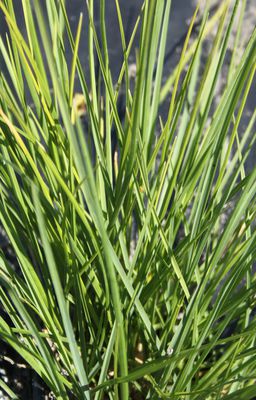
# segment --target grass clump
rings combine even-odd
[[[58,399],[160,399],[246,399],[253,398],[256,366],[255,339],[255,274],[253,268],[255,256],[256,169],[248,170],[246,160],[251,156],[254,137],[255,111],[250,117],[246,129],[242,130],[241,123],[256,67],[256,31],[251,37],[240,59],[229,64],[228,79],[216,105],[216,85],[222,69],[235,19],[239,14],[238,0],[233,7],[226,0],[210,19],[205,11],[197,38],[191,42],[191,33],[197,17],[197,10],[192,18],[179,63],[163,83],[164,66],[171,1],[144,1],[131,37],[126,38],[119,1],[115,1],[123,53],[123,61],[117,83],[113,81],[109,63],[104,0],[100,0],[100,28],[95,27],[93,0],[87,1],[89,75],[85,74],[79,58],[79,44],[84,22],[81,14],[76,34],[72,34],[64,1],[49,0],[44,15],[39,1],[21,0],[26,30],[21,34],[12,0],[1,0],[0,9],[7,21],[9,32],[0,42],[0,52],[8,70],[8,76],[0,75],[0,182],[1,186],[0,219],[12,258],[3,249],[0,254],[1,307],[0,338],[17,352]],[[218,30],[205,64],[201,63],[204,39],[218,20]],[[136,77],[133,83],[128,62],[137,31],[141,34],[136,56]],[[11,398],[17,398],[12,387],[2,380],[0,385]],[[66,49],[69,45],[73,55],[71,66],[67,64]],[[82,96],[75,96],[75,76]],[[238,31],[233,52],[238,49],[240,29]],[[125,106],[120,109],[121,97]]]

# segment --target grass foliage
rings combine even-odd
[[[124,60],[116,83],[110,69],[105,14],[106,0],[100,0],[100,24],[96,28],[93,0],[87,0],[85,10],[87,24],[81,14],[76,33],[72,33],[63,0],[47,0],[42,11],[42,1],[21,0],[26,30],[21,32],[12,0],[0,0],[0,11],[5,17],[10,31],[0,41],[0,52],[9,73],[0,75],[0,220],[14,258],[12,263],[3,249],[0,253],[0,298],[1,302],[0,339],[9,344],[41,378],[58,399],[147,399],[249,399],[255,396],[256,363],[255,340],[255,275],[252,267],[255,257],[256,169],[245,168],[255,139],[255,111],[250,117],[245,131],[241,123],[256,67],[256,31],[251,37],[239,59],[240,29],[236,31],[227,80],[216,104],[216,90],[236,19],[241,27],[245,1],[222,1],[219,9],[210,18],[206,7],[197,37],[191,38],[198,11],[193,16],[177,67],[163,80],[171,0],[144,1],[130,37],[126,37],[120,2],[115,1]],[[79,90],[84,96],[87,112],[85,125],[74,104],[75,76],[79,82]],[[83,29],[87,29],[89,75],[85,73],[80,61],[80,37]],[[141,36],[136,52],[136,79],[132,80],[128,63],[136,33]],[[202,63],[205,39],[217,22],[217,31],[206,61]],[[12,399],[18,398],[3,380],[0,385]],[[72,64],[68,66],[66,53],[68,46],[73,52]],[[120,112],[120,97],[125,103],[124,116]],[[98,63],[100,82],[96,73]]]

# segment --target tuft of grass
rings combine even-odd
[[[256,68],[256,30],[252,35],[239,60],[235,60],[246,1],[239,7],[239,2],[223,1],[211,18],[206,7],[196,38],[192,38],[193,28],[198,21],[198,7],[192,18],[177,66],[163,82],[168,27],[172,1],[144,1],[130,37],[126,37],[121,2],[115,1],[123,58],[118,81],[114,82],[110,68],[105,14],[106,0],[100,0],[100,25],[96,28],[93,0],[86,1],[85,18],[81,14],[74,37],[71,30],[64,0],[46,2],[44,11],[40,1],[21,0],[26,32],[21,32],[12,0],[0,0],[0,11],[5,17],[9,30],[5,38],[0,38],[0,52],[9,74],[0,73],[0,222],[9,244],[0,253],[0,339],[15,350],[41,379],[57,399],[198,399],[253,399],[256,364],[255,339],[255,259],[256,169],[249,170],[246,163],[255,142],[255,111],[250,117],[245,131],[241,124]],[[239,22],[227,81],[216,103],[217,82],[221,73],[236,18]],[[85,75],[80,59],[80,37],[87,26],[89,75]],[[217,34],[204,64],[202,60],[204,40],[218,22]],[[136,33],[141,36],[136,52],[136,76],[133,80],[129,63]],[[0,387],[12,398],[18,398],[6,382],[0,379]],[[71,49],[73,56],[71,64],[67,63],[67,48]]]

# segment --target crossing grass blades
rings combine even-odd
[[[247,119],[246,129],[242,123],[256,68],[256,31],[252,35],[241,54],[241,29],[246,1],[225,1],[209,15],[207,7],[198,25],[198,8],[192,18],[177,67],[170,71],[165,68],[168,26],[172,23],[171,1],[144,1],[131,33],[127,39],[120,1],[115,1],[117,18],[123,54],[118,80],[114,80],[110,67],[104,0],[100,0],[100,25],[95,27],[93,0],[88,0],[73,37],[64,1],[20,0],[26,28],[21,32],[12,0],[0,0],[0,13],[5,17],[9,31],[0,41],[0,51],[8,72],[0,75],[0,212],[1,228],[7,243],[0,251],[0,340],[11,352],[1,354],[0,363],[22,364],[31,372],[22,384],[30,388],[35,379],[58,399],[223,399],[251,399],[255,397],[256,361],[255,338],[255,258],[256,168],[248,168],[255,138],[255,111]],[[222,72],[231,35],[235,38],[226,82],[216,104],[217,81]],[[87,28],[89,74],[81,63],[81,32]],[[18,399],[19,389],[10,383],[7,376],[0,380],[1,391],[11,399]],[[136,78],[131,78],[129,62],[136,34],[140,37],[136,53]],[[218,26],[206,62],[202,64],[203,41]],[[81,122],[81,110],[74,101],[77,90],[83,100],[82,113],[86,115],[86,125]],[[72,49],[72,62],[68,65],[66,54],[68,48]],[[122,114],[119,107],[121,95],[124,106]],[[99,65],[99,85],[95,65]],[[192,35],[195,23],[199,32]]]

